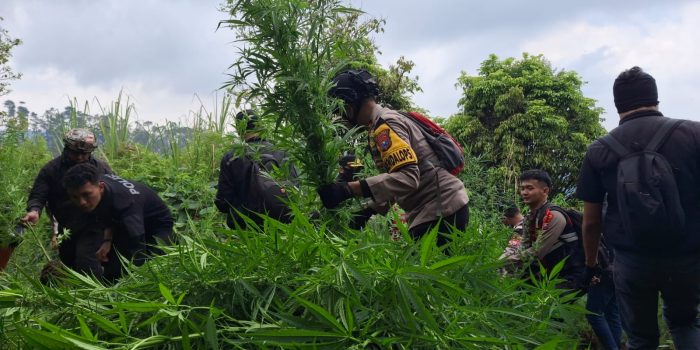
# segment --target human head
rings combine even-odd
[[[237,122],[245,122],[245,128],[243,131],[244,134],[252,133],[258,131],[258,123],[259,119],[256,113],[252,109],[249,109],[238,112],[236,115]]]
[[[619,114],[622,115],[628,112],[642,108],[653,108],[659,105],[658,94],[655,79],[649,74],[645,72],[638,66],[635,66],[620,73],[616,79],[613,86],[613,92],[615,105]]]
[[[91,153],[97,148],[97,141],[95,135],[90,130],[83,128],[74,128],[66,132],[63,137],[64,149],[64,155],[73,163],[77,164],[86,162],[90,157]]]
[[[515,227],[519,224],[523,217],[520,210],[517,206],[511,206],[504,211],[501,221],[504,225],[511,227]]]
[[[93,211],[101,201],[105,186],[104,182],[100,181],[100,174],[97,168],[93,165],[89,163],[82,163],[74,166],[69,169],[63,177],[63,185],[67,192],[72,202],[84,212],[88,213]]]
[[[523,201],[526,204],[532,209],[538,208],[547,201],[552,185],[552,181],[548,173],[542,170],[536,169],[524,171],[519,178],[519,184],[520,194]]]
[[[376,97],[379,93],[378,85],[376,81],[368,71],[364,70],[354,70],[350,69],[342,72],[336,75],[333,80],[335,86],[331,88],[329,92],[330,96],[343,100],[345,106],[344,117],[351,123],[355,125],[362,125],[369,121],[362,108],[365,103],[369,101],[374,102]]]

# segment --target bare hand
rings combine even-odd
[[[26,215],[20,220],[24,223],[31,224],[33,225],[37,223],[39,219],[39,213],[33,210],[26,213]]]
[[[100,262],[108,262],[109,260],[107,256],[111,249],[112,242],[110,241],[104,241],[100,247],[95,253],[97,258]]]

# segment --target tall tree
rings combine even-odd
[[[542,55],[534,56],[524,53],[521,59],[509,58],[501,60],[495,55],[491,55],[482,63],[477,76],[471,76],[463,72],[458,80],[457,86],[463,89],[463,96],[459,102],[461,113],[450,118],[446,124],[447,130],[464,144],[469,146],[472,155],[480,157],[496,176],[502,189],[512,188],[518,175],[523,169],[538,168],[548,171],[553,178],[555,191],[570,195],[574,188],[578,171],[587,146],[593,140],[604,133],[600,117],[603,109],[595,105],[596,101],[583,95],[581,88],[584,82],[575,71],[555,70]]]

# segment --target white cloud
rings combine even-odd
[[[697,82],[700,77],[700,65],[696,64],[700,53],[696,35],[700,32],[700,3],[687,3],[668,13],[639,15],[635,16],[634,21],[615,21],[610,17],[604,25],[584,18],[556,24],[547,32],[523,42],[521,46],[524,51],[544,54],[556,67],[577,70],[589,84],[584,90],[597,99],[607,112],[605,125],[609,129],[618,124],[612,97],[612,84],[616,76],[622,71],[636,65],[642,67],[656,78],[662,110],[669,115],[686,118],[700,118],[700,115],[693,115],[696,109],[689,98],[697,88],[697,83],[694,87],[690,82]]]

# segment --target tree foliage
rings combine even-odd
[[[555,191],[571,195],[587,145],[604,132],[600,117],[603,110],[595,105],[596,101],[583,95],[581,88],[584,82],[576,72],[554,69],[542,55],[534,56],[524,53],[521,59],[509,58],[501,60],[495,55],[491,55],[482,63],[477,76],[471,76],[463,72],[456,85],[464,91],[459,103],[462,112],[450,118],[446,124],[447,130],[463,144],[469,145],[471,154],[480,158],[495,176],[495,184],[506,194],[510,194],[520,172],[534,167],[548,171],[553,178]]]
[[[8,85],[11,80],[19,79],[21,75],[12,71],[11,67],[7,64],[11,55],[11,50],[16,46],[21,45],[21,40],[10,37],[6,29],[0,26],[0,97],[8,93],[9,93]],[[4,18],[0,16],[0,24]]]

